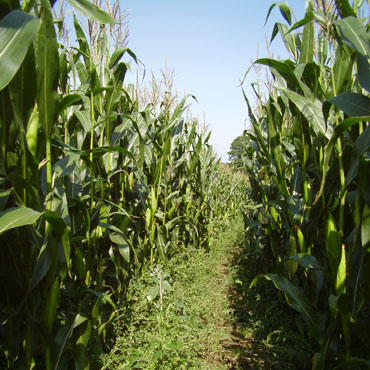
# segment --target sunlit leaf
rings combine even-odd
[[[12,79],[20,67],[27,53],[29,46],[36,35],[40,25],[40,21],[31,15],[18,10],[14,10],[5,16],[0,22],[0,90],[2,90]]]
[[[94,20],[101,23],[106,23],[111,24],[116,23],[114,19],[112,17],[102,10],[99,7],[92,3],[88,0],[67,0],[68,3],[82,14],[86,16],[88,18],[92,20]]]
[[[41,213],[29,208],[25,207],[14,207],[6,210],[0,213],[0,235],[9,230],[14,228],[33,224],[41,217]]]

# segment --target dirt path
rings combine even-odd
[[[236,369],[250,369],[263,368],[263,361],[252,359],[259,356],[254,355],[252,347],[253,336],[246,338],[241,330],[243,325],[237,322],[235,316],[235,309],[242,304],[243,298],[235,289],[234,285],[233,270],[233,259],[234,253],[238,253],[238,250],[227,251],[233,254],[221,254],[219,263],[216,270],[216,275],[214,279],[214,289],[213,294],[222,297],[224,307],[229,307],[229,314],[218,321],[218,324],[226,334],[224,339],[220,339],[220,352],[217,356],[213,356],[213,363],[217,368]]]
[[[243,229],[241,224],[233,223],[227,230],[214,235],[209,251],[188,248],[173,258],[166,266],[159,266],[148,272],[139,280],[133,282],[128,294],[130,298],[123,310],[112,336],[111,350],[100,359],[104,369],[108,369],[185,370],[267,369],[280,370],[296,369],[296,363],[302,364],[301,369],[309,369],[311,356],[304,344],[304,338],[298,334],[295,324],[296,317],[279,299],[277,291],[271,283],[263,279],[258,284],[256,288],[249,289],[250,278],[256,274],[249,258],[244,258],[245,248],[242,244],[243,240]],[[148,299],[154,290],[158,291],[158,276],[167,282],[167,290],[162,290],[163,301],[158,296]]]
[[[295,369],[298,362],[302,369],[310,367],[312,353],[306,341],[298,332],[295,322],[297,314],[286,305],[271,282],[262,279],[256,288],[248,289],[252,275],[250,261],[245,258],[243,250],[236,239],[234,245],[219,251],[212,294],[219,300],[218,305],[227,307],[227,315],[220,316],[216,324],[224,334],[224,338],[220,339],[220,351],[216,362],[217,356],[213,356],[213,363],[217,369]]]

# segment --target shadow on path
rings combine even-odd
[[[302,370],[311,369],[312,354],[307,337],[299,334],[297,322],[300,323],[300,316],[286,304],[284,296],[280,294],[270,281],[261,279],[255,287],[248,289],[253,276],[249,271],[253,271],[251,264],[245,257],[241,248],[235,251],[234,257],[229,266],[224,266],[224,274],[230,274],[232,282],[228,294],[229,300],[234,314],[230,338],[222,343],[225,355],[223,360],[229,369],[298,369]]]

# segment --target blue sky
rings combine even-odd
[[[268,9],[275,1],[263,0],[212,0],[188,0],[184,1],[168,0],[121,0],[121,7],[129,11],[128,22],[130,30],[129,46],[145,65],[147,71],[152,70],[158,77],[165,64],[175,71],[174,86],[180,94],[194,94],[199,102],[192,103],[193,117],[199,117],[201,122],[205,121],[212,133],[211,142],[217,152],[225,162],[228,158],[227,152],[233,139],[242,133],[246,123],[247,110],[239,83],[252,61],[256,59],[259,44],[259,57],[267,57],[265,34],[269,39],[275,21],[285,22],[281,16],[278,7],[275,7],[266,26],[264,24]],[[290,0],[288,2],[299,20],[304,15],[304,0]],[[271,47],[273,55],[285,58],[286,54],[280,40],[275,39]],[[252,72],[246,81],[245,88],[249,97],[254,98],[250,84],[255,78]]]

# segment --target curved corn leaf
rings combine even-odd
[[[356,140],[352,150],[351,157],[351,165],[346,177],[346,185],[350,184],[352,180],[356,177],[358,171],[360,159],[363,154],[364,153],[369,150],[370,144],[370,126],[368,126],[363,132]]]
[[[31,15],[18,10],[14,10],[5,16],[0,22],[0,90],[7,86],[14,76],[20,67],[27,53],[29,46],[37,33],[40,25],[40,21]]]
[[[134,59],[137,64],[138,62],[136,55],[132,52],[132,50],[126,47],[122,47],[117,49],[113,52],[108,65],[108,68],[113,68],[118,62],[121,59],[125,52],[126,52]]]
[[[308,63],[313,62],[315,43],[315,29],[313,20],[311,20],[306,23],[303,30],[301,50],[299,59],[299,63]],[[310,17],[311,4],[309,1],[308,3],[308,15],[310,19]]]
[[[118,250],[123,259],[128,263],[130,263],[130,248],[128,244],[123,236],[123,233],[119,233],[115,232],[116,233],[111,233],[110,232],[109,237],[112,243],[116,244],[118,248]]]
[[[333,368],[333,370],[346,369],[369,369],[370,367],[370,360],[363,359],[363,358],[356,357],[352,357],[348,359],[347,359],[339,364]]]
[[[52,368],[54,370],[58,370],[59,364],[66,345],[68,340],[72,334],[73,329],[77,327],[89,319],[77,313],[69,322],[68,324],[60,329],[56,335],[55,340],[55,357]]]
[[[14,207],[6,210],[0,213],[0,235],[11,229],[18,227],[34,224],[40,217],[43,214],[32,209],[25,207]]]
[[[325,121],[323,115],[321,108],[321,103],[318,101],[312,102],[312,101],[297,93],[288,89],[278,88],[294,105],[296,105],[299,110],[305,117],[309,124],[312,125],[313,130],[317,134],[321,132],[326,138],[330,139],[332,130],[330,126],[326,127]]]
[[[314,205],[322,195],[325,185],[326,181],[326,177],[329,170],[329,162],[331,157],[332,151],[337,140],[347,129],[360,122],[365,121],[370,121],[370,116],[366,116],[364,117],[352,117],[342,121],[339,125],[335,127],[333,134],[326,147],[325,147],[322,170],[322,176],[320,188],[315,198]]]
[[[357,18],[351,17],[347,17],[347,18],[336,21],[335,24],[343,41],[354,49],[361,54],[365,56],[370,56],[370,44],[369,35],[367,32],[362,20]]]
[[[342,93],[331,99],[328,101],[340,109],[350,117],[359,116],[370,116],[370,98],[364,95],[359,93],[346,92]]]
[[[325,241],[326,251],[330,266],[332,275],[336,278],[337,270],[339,264],[341,259],[341,247],[338,233],[334,218],[329,211],[328,214],[325,231]]]
[[[307,253],[298,253],[298,254],[286,258],[286,260],[294,260],[298,262],[299,264],[305,268],[314,269],[323,269],[322,265],[321,264],[317,259],[317,258]]]
[[[306,12],[304,18],[301,20],[292,25],[292,26],[288,31],[288,33],[292,32],[294,30],[307,24],[313,20],[315,18],[313,13],[311,11],[307,11],[309,12]]]
[[[369,93],[370,91],[370,65],[368,57],[370,57],[359,54],[357,54],[357,62],[358,80],[362,88],[366,89]]]
[[[351,83],[352,77],[352,73],[353,61],[344,48],[340,44],[336,50],[334,67],[333,71],[334,85],[335,90],[333,95],[338,95],[343,91],[348,89],[348,85]]]
[[[112,24],[117,22],[112,18],[112,17],[102,10],[97,6],[87,0],[67,0],[68,3],[77,10],[88,18],[92,20],[94,20],[101,23],[105,23]]]
[[[41,18],[42,20],[37,40],[36,51],[36,65],[37,87],[37,99],[39,110],[39,118],[47,138],[51,135],[55,117],[57,112],[58,100],[58,92],[57,92],[59,72],[59,63],[58,48],[52,15],[49,1],[43,0],[41,3]]]
[[[288,280],[284,277],[274,274],[266,274],[265,278],[272,281],[276,287],[278,289],[283,291],[285,295],[288,304],[294,309],[299,312],[308,319],[312,328],[318,336],[320,332],[317,321],[315,317],[312,305],[308,298],[294,285]]]
[[[361,233],[361,239],[362,247],[365,251],[370,245],[370,207],[366,204],[365,204],[362,216]]]
[[[266,18],[265,23],[266,24],[271,13],[273,9],[276,5],[278,6],[282,15],[289,25],[291,25],[291,14],[289,6],[286,3],[280,2],[276,3],[273,3],[270,7],[267,14]]]
[[[293,87],[297,87],[299,86],[299,82],[290,64],[289,64],[285,62],[272,59],[268,58],[259,58],[261,59],[257,59],[254,63],[256,63],[266,65],[273,68],[277,70],[286,81]]]
[[[338,297],[339,296],[346,293],[346,257],[345,248],[343,244],[342,247],[342,251],[339,265],[338,266],[337,277],[336,275],[335,292]]]
[[[356,15],[355,11],[353,9],[348,0],[335,0],[335,3],[339,13],[342,18],[345,18],[351,16],[355,17]]]

